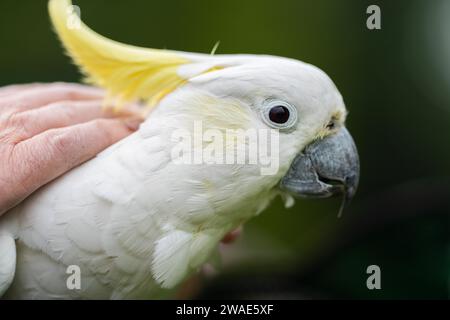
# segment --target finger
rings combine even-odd
[[[46,105],[55,102],[63,100],[97,100],[103,98],[104,93],[101,89],[75,84],[58,83],[42,87],[38,86],[29,90],[25,90],[13,95],[8,95],[0,99],[0,107],[11,109],[15,112],[19,112]]]
[[[134,118],[126,119],[98,119],[69,127],[49,130],[32,138],[17,144],[13,152],[13,157],[14,161],[24,163],[24,167],[20,172],[14,173],[17,175],[21,185],[30,193],[69,170],[90,159],[109,146],[132,133],[139,126],[139,120]]]
[[[17,142],[24,140],[50,129],[65,127],[85,122],[99,118],[110,118],[118,114],[113,114],[112,109],[106,109],[102,108],[102,100],[90,100],[86,101],[66,101],[56,102],[40,108],[37,108],[13,115],[10,119],[9,124],[13,131]],[[125,112],[120,115],[127,115]]]
[[[221,241],[224,244],[230,244],[236,241],[242,233],[242,226],[239,226],[238,228],[226,234]]]
[[[50,84],[40,83],[32,83],[28,84],[16,84],[5,86],[0,88],[0,98],[4,97],[8,95],[13,94],[41,86],[47,86]]]

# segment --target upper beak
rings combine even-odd
[[[344,126],[336,133],[332,135],[316,141],[306,147],[304,151],[296,157],[286,175],[281,181],[281,188],[297,196],[310,197],[328,197],[340,194],[344,195],[344,205],[349,202],[356,192],[359,180],[359,159],[357,150],[354,142],[350,134]]]

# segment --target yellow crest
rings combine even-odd
[[[124,44],[108,39],[94,32],[83,23],[74,10],[70,0],[49,0],[49,7],[50,16],[56,31],[68,53],[86,76],[86,81],[99,86],[107,90],[108,98],[115,98],[119,108],[124,103],[143,99],[151,109],[165,96],[187,81],[188,79],[179,74],[179,67],[194,62],[182,54],[175,51],[142,48]]]

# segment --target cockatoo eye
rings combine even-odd
[[[282,130],[286,130],[292,128],[296,124],[297,120],[297,109],[293,106],[286,102],[278,100],[269,100],[265,102],[262,112],[263,119],[265,123],[273,128]]]
[[[289,109],[284,106],[279,105],[281,106],[275,106],[270,109],[269,114],[269,119],[273,122],[280,124],[282,124],[286,123],[289,119],[290,114]]]

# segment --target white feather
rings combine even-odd
[[[323,73],[314,67],[287,59],[250,56],[222,56],[214,58],[234,67],[198,76],[163,99],[137,132],[101,153],[97,157],[75,169],[41,189],[0,219],[0,234],[13,234],[17,245],[17,272],[5,297],[12,298],[94,298],[98,299],[149,298],[161,297],[209,259],[223,235],[263,210],[278,193],[275,188],[294,157],[323,128],[332,112],[343,107],[342,99],[332,83]],[[258,108],[263,100],[276,95],[293,102],[297,106],[300,120],[294,133],[280,135],[280,169],[274,176],[262,176],[258,166],[244,164],[234,165],[199,165],[177,164],[170,158],[176,142],[172,138],[173,131],[181,128],[191,132],[195,121],[202,120],[207,127],[222,130],[230,127],[262,129],[267,127],[261,120]],[[0,289],[6,290],[12,278],[16,259],[12,238],[8,237],[0,241]],[[70,265],[79,265],[82,275],[81,290],[67,290],[65,269]]]

